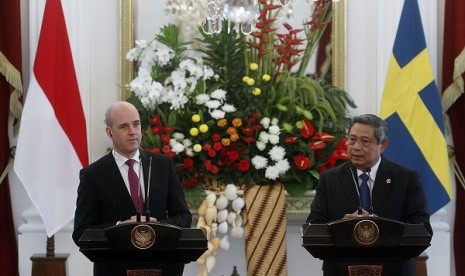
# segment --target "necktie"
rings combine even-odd
[[[370,190],[370,189],[368,185],[369,176],[365,173],[364,173],[360,175],[362,182],[360,186],[360,197],[362,208],[367,211],[369,211],[371,205]]]
[[[129,158],[126,162],[129,168],[128,171],[128,175],[130,190],[132,200],[137,211],[137,207],[139,203],[139,211],[143,210],[144,203],[142,197],[142,195],[139,184],[139,179],[133,167],[135,160]]]

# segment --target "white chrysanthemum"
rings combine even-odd
[[[284,147],[280,146],[273,146],[271,150],[269,152],[270,158],[275,161],[279,161],[283,159],[284,159],[285,153],[286,153]]]
[[[279,121],[277,118],[273,118],[271,121],[271,125],[278,125]]]
[[[286,159],[285,159],[278,161],[275,165],[275,166],[278,170],[281,173],[279,174],[284,174],[286,172],[290,169],[290,165],[288,160]]]
[[[176,143],[172,146],[171,151],[176,152],[174,153],[178,154],[184,151],[185,147],[180,143],[178,142]]]
[[[169,140],[169,146],[172,147],[177,143],[179,142],[177,141],[176,140],[172,138],[172,139]]]
[[[210,112],[209,112],[212,118],[217,120],[220,119],[224,118],[225,116],[225,112],[221,110],[216,109],[214,110]]]
[[[174,132],[176,133],[173,133],[172,137],[176,140],[178,141],[182,141],[185,137],[185,135],[184,134],[179,132]]]
[[[185,147],[191,147],[193,143],[192,142],[190,139],[184,139],[182,142]]]
[[[217,109],[221,106],[221,102],[217,100],[210,100],[205,103],[205,106],[210,109]]]
[[[224,112],[229,113],[231,113],[237,111],[237,110],[233,105],[229,104],[224,104],[221,108]]]
[[[256,146],[259,151],[264,151],[266,148],[266,143],[263,142],[259,140],[256,142]]]
[[[221,89],[217,89],[211,93],[210,96],[215,99],[220,100],[225,100],[226,98],[226,94],[227,92],[225,90]]]
[[[192,148],[186,148],[185,154],[190,157],[194,157],[195,155],[194,150],[193,152]]]
[[[268,161],[265,157],[257,155],[258,156],[253,157],[251,161],[255,168],[256,169],[262,169],[267,167]]]
[[[196,96],[195,101],[196,99],[196,104],[199,105],[203,105],[208,101],[210,100],[210,96],[207,94],[200,94]]]
[[[270,122],[270,118],[266,117],[264,117],[260,122],[260,123],[266,130],[269,126]]]
[[[279,144],[279,137],[278,135],[270,134],[269,137],[269,143],[273,145],[275,145]]]
[[[279,126],[275,125],[272,125],[268,128],[268,132],[271,134],[278,135],[280,134],[280,130]]]
[[[267,132],[263,131],[261,131],[259,135],[259,140],[263,142],[264,143],[268,143],[269,139],[269,134]]]
[[[265,172],[265,176],[267,179],[274,180],[278,179],[279,175],[279,170],[278,168],[274,166],[269,166],[271,167],[267,167]]]

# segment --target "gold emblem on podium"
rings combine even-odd
[[[156,237],[155,231],[149,226],[144,224],[140,224],[140,225],[135,226],[131,232],[131,240],[134,246],[139,249],[147,249],[151,247],[155,243]]]
[[[356,241],[362,245],[370,245],[372,244],[378,239],[379,235],[379,229],[375,222],[374,222],[370,220],[361,220],[355,225],[354,230],[354,236]]]

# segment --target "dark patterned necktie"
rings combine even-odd
[[[142,197],[142,193],[140,189],[139,183],[139,179],[133,167],[135,160],[129,158],[126,162],[129,168],[128,171],[128,177],[130,189],[130,192],[132,200],[136,209],[137,210],[142,211],[143,209],[144,203]],[[138,203],[139,205],[139,209],[137,209]]]
[[[364,173],[360,175],[362,182],[360,186],[360,197],[362,208],[367,211],[369,211],[371,205],[370,190],[370,189],[368,185],[369,176],[365,173]]]

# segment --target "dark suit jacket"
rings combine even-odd
[[[77,244],[85,229],[92,228],[104,228],[115,225],[119,221],[125,220],[136,214],[136,210],[133,204],[131,197],[111,152],[87,167],[81,170],[74,224],[73,240]],[[175,169],[175,165],[168,156],[153,154],[140,150],[144,177],[145,191],[148,191],[149,166],[150,158],[152,158],[149,202],[151,216],[156,218],[160,222],[171,224],[186,228],[191,227],[192,217],[186,202],[183,191],[178,179]],[[98,275],[105,275],[103,272]]]
[[[418,174],[413,170],[409,169],[382,157],[380,165],[378,169],[372,193],[372,200],[374,213],[380,217],[388,218],[408,223],[420,223],[424,224],[429,233],[432,234],[432,230],[429,219],[427,204],[422,186],[419,180]],[[345,214],[352,213],[357,210],[360,204],[356,188],[357,175],[351,163],[347,162],[337,167],[331,169],[321,175],[316,190],[316,194],[311,206],[311,212],[306,221],[313,224],[326,223],[341,219]],[[323,269],[329,271],[334,268],[334,263],[324,262]],[[411,260],[406,269],[415,269],[410,267],[413,263]],[[400,262],[395,265],[404,266],[406,262]],[[412,275],[406,272],[402,275]]]

